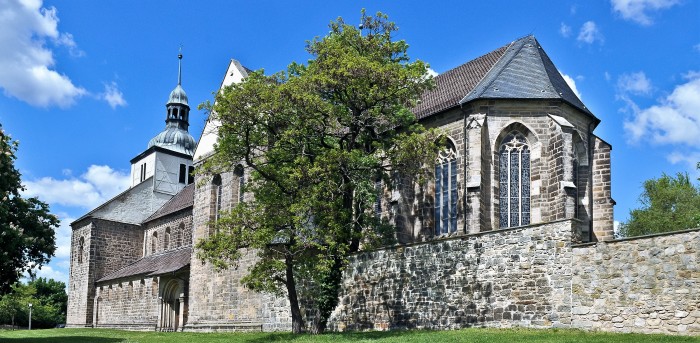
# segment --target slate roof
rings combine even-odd
[[[528,35],[478,58],[435,77],[436,88],[423,94],[421,101],[413,110],[419,120],[454,107],[479,99],[552,99],[566,102],[599,121],[573,92],[533,35]]]
[[[421,102],[412,110],[419,120],[459,105],[460,100],[466,95],[473,90],[495,63],[499,60],[506,50],[508,46],[504,46],[487,54],[466,63],[439,75],[434,78],[435,86],[433,89],[426,92],[421,96]]]
[[[101,282],[138,275],[147,276],[155,276],[177,271],[189,265],[192,251],[191,247],[185,247],[158,254],[146,256],[127,266],[112,273],[106,275],[95,282]]]
[[[143,224],[148,222],[165,216],[179,211],[193,206],[194,198],[194,183],[193,183],[186,186],[171,199],[167,202],[159,209],[145,220],[144,220]]]

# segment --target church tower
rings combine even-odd
[[[97,309],[99,305],[96,297],[95,282],[105,276],[119,270],[143,257],[144,251],[144,228],[141,224],[171,199],[188,184],[193,182],[192,172],[194,168],[192,162],[196,144],[194,138],[188,133],[190,109],[187,96],[181,84],[182,79],[181,54],[179,54],[178,83],[170,95],[166,104],[167,111],[164,130],[150,140],[147,149],[131,160],[131,183],[130,188],[72,222],[71,261],[68,297],[67,326],[72,327],[92,326],[98,323]]]
[[[190,110],[187,95],[182,86],[182,54],[179,55],[178,83],[169,96],[166,106],[166,126],[164,130],[150,140],[146,150],[131,160],[131,188],[152,177],[154,191],[170,195],[174,195],[188,184],[193,182],[192,172],[194,168],[192,162],[196,144],[194,139],[188,131]]]

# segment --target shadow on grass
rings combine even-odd
[[[392,331],[379,331],[357,332],[335,333],[326,333],[318,335],[304,334],[280,333],[271,333],[263,337],[247,339],[244,341],[251,343],[278,342],[287,342],[302,341],[307,342],[309,337],[318,337],[322,340],[325,339],[329,342],[334,341],[334,338],[344,342],[376,340],[415,334],[419,332],[428,332],[426,331],[416,331],[416,332],[401,330],[394,330]]]
[[[61,337],[36,337],[14,338],[8,338],[0,337],[0,342],[5,343],[105,343],[124,342],[124,339],[118,338],[111,338],[88,336],[63,336]]]

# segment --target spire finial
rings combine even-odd
[[[178,57],[179,61],[178,79],[178,85],[181,85],[181,61],[183,56],[182,53],[182,45],[180,45]]]

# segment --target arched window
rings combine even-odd
[[[179,247],[184,245],[183,239],[184,241],[185,229],[184,223],[180,223],[178,227],[177,236],[176,236],[178,248]]]
[[[218,173],[213,177],[212,184],[212,203],[214,212],[213,213],[214,220],[219,220],[220,212],[222,208],[222,182],[221,177]]]
[[[171,234],[170,232],[170,228],[168,227],[165,232],[164,239],[163,250],[166,251],[169,249],[170,243],[170,238]]]
[[[78,263],[82,263],[83,262],[84,246],[84,237],[80,237],[79,242],[77,255]]]
[[[153,232],[151,240],[151,254],[155,254],[157,250],[157,246],[158,236],[157,232]]]
[[[505,138],[501,144],[499,151],[499,173],[500,227],[505,228],[526,225],[530,224],[530,150],[526,139],[523,134],[516,132],[511,132]]]
[[[237,165],[234,170],[234,175],[237,176],[238,181],[238,185],[237,190],[238,192],[237,197],[238,203],[242,203],[243,202],[244,190],[243,191],[245,180],[244,169],[242,165]]]
[[[436,160],[435,171],[435,204],[434,208],[435,230],[436,235],[451,233],[456,231],[457,227],[457,201],[458,196],[457,189],[457,171],[456,150],[452,142],[448,140],[447,146],[439,152]]]

